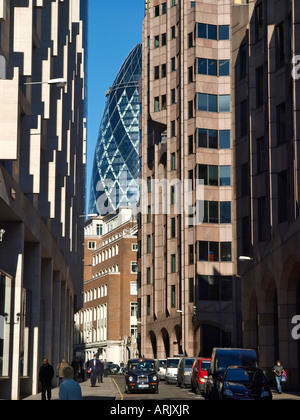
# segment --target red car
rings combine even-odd
[[[194,392],[198,395],[204,392],[204,385],[207,378],[207,370],[210,366],[211,359],[209,358],[203,358],[199,357],[201,358],[196,358],[194,362],[192,367],[191,382],[191,388],[192,392]]]

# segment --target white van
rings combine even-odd
[[[172,383],[177,384],[177,377],[178,367],[180,359],[180,357],[170,357],[172,358],[167,358],[166,375],[166,384],[170,384]]]

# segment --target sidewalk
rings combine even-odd
[[[91,387],[90,380],[78,384],[81,386],[83,400],[111,400],[120,399],[120,395],[118,390],[115,384],[113,379],[110,377],[106,377],[108,378],[103,378],[103,383],[97,383],[95,387]],[[52,389],[52,400],[59,400],[59,387]],[[37,395],[24,398],[25,401],[36,400],[36,401],[41,400],[41,393],[37,394]]]

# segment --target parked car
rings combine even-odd
[[[185,357],[184,357],[180,359],[178,367],[177,376],[177,385],[180,387],[190,387],[191,385],[191,379],[192,367],[195,360],[195,358]]]
[[[211,359],[207,358],[197,358],[194,362],[192,369],[191,378],[191,390],[197,394],[198,395],[202,393],[204,393],[204,386],[207,379],[208,378],[207,373],[207,369],[210,367]]]
[[[177,376],[178,366],[180,359],[179,357],[170,357],[172,358],[167,358],[166,377],[166,383],[169,384],[176,384],[177,382]]]
[[[251,349],[225,348],[214,348],[212,352],[211,360],[211,364],[208,370],[208,378],[206,384],[206,392],[205,396],[211,399],[219,399],[220,395],[220,383],[222,382],[224,373],[226,369],[230,366],[235,366],[258,367],[257,362],[257,356],[255,351]]]
[[[220,400],[272,400],[272,394],[266,378],[262,370],[258,368],[250,367],[231,366],[225,370],[223,380],[220,387]]]
[[[125,391],[127,393],[145,391],[149,391],[153,392],[158,393],[159,385],[159,380],[158,375],[156,369],[156,364],[154,359],[130,359],[127,365],[125,379],[126,382]]]
[[[167,360],[165,359],[158,359],[156,360],[156,364],[158,375],[160,380],[165,380],[166,376],[166,370]]]

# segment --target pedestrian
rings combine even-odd
[[[66,361],[65,359],[61,359],[63,360],[57,365],[57,369],[59,381],[59,385],[64,381],[63,372],[64,368],[66,367],[70,367],[70,366]]]
[[[281,385],[282,381],[282,376],[284,372],[284,370],[283,366],[282,366],[280,361],[278,360],[276,365],[273,367],[273,371],[275,375],[275,377],[278,393],[280,394],[282,393],[282,389]]]
[[[104,365],[102,361],[102,359],[100,359],[99,362],[100,362],[99,365],[98,383],[101,383],[99,382],[103,383],[104,366]]]
[[[71,364],[71,366],[74,370],[74,380],[77,381],[78,381],[78,379],[80,371],[80,364],[78,358],[74,358]]]
[[[43,364],[40,368],[39,373],[39,379],[41,384],[42,392],[42,399],[43,401],[47,399],[51,401],[52,378],[53,380],[54,375],[54,371],[53,366],[50,365],[48,360],[49,359],[45,358],[43,360]]]
[[[92,359],[89,363],[89,370],[91,382],[91,386],[94,387],[95,387],[97,379],[99,372],[99,366],[100,362],[96,355],[94,355],[93,360]]]
[[[82,393],[81,388],[77,381],[74,380],[74,370],[71,366],[66,366],[63,370],[63,376],[64,380],[61,384],[59,390],[59,400],[82,400]]]
[[[107,377],[108,375],[109,367],[107,362],[105,358],[104,361],[104,377]]]

